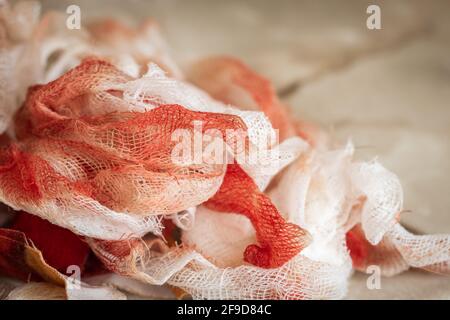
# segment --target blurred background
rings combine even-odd
[[[114,16],[135,24],[149,16],[158,22],[175,58],[182,66],[197,58],[214,54],[228,54],[239,57],[256,70],[272,80],[283,101],[288,103],[296,117],[321,124],[333,136],[343,142],[351,138],[356,146],[358,159],[371,159],[376,157],[389,169],[398,175],[404,187],[406,213],[401,217],[407,226],[419,233],[450,233],[450,1],[393,1],[357,0],[337,1],[262,1],[161,0],[155,1],[133,0],[41,0],[44,11],[55,9],[65,11],[70,4],[80,5],[82,24],[96,17]],[[352,285],[350,296],[375,298],[390,294],[402,298],[411,298],[425,296],[450,298],[450,279],[433,276],[424,277],[414,272],[409,272],[385,284],[384,290],[377,292],[365,290],[365,277],[357,276]],[[381,30],[369,30],[365,24],[369,14],[365,11],[371,3],[381,7]]]

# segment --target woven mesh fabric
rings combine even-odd
[[[102,261],[106,268],[117,273],[124,275],[133,275],[139,273],[139,267],[146,262],[148,258],[147,254],[149,254],[148,248],[145,242],[140,238],[135,238],[124,240],[115,240],[111,241],[88,238],[87,242],[98,258]]]
[[[146,260],[146,264],[127,270],[134,270],[130,275],[153,284],[167,283],[182,288],[195,298],[230,299],[294,299],[341,298],[345,295],[347,280],[351,271],[351,263],[345,248],[344,230],[338,230],[338,224],[332,224],[333,218],[315,222],[316,228],[330,226],[337,230],[327,239],[320,239],[326,235],[313,234],[313,242],[323,242],[322,246],[315,247],[323,253],[322,257],[308,258],[304,253],[296,254],[278,267],[266,270],[247,265],[243,262],[242,255],[248,246],[256,240],[257,234],[247,219],[235,214],[225,213],[220,215],[210,209],[201,206],[196,215],[196,221],[192,229],[183,231],[183,241],[185,248],[173,248],[166,252]],[[214,199],[224,201],[221,207],[233,212],[240,212],[252,198],[248,196],[237,203],[228,203],[225,192],[222,199],[216,196],[208,201],[214,203]],[[282,176],[288,181],[280,183],[282,193],[291,191],[292,199],[286,198],[287,202],[294,201],[298,190],[291,184],[293,173],[291,169]],[[238,195],[244,190],[251,191],[247,184],[232,185],[232,180],[221,185],[233,187]],[[342,165],[348,165],[351,149],[342,152]],[[339,259],[329,259],[325,255],[334,252]],[[336,216],[340,211],[333,208],[333,202],[329,207]],[[327,175],[330,184],[334,187],[339,186]],[[336,153],[327,158],[331,166]],[[310,219],[319,213],[310,210]],[[332,172],[339,172],[340,165],[336,165]],[[268,237],[275,229],[272,225],[268,231]],[[302,214],[304,210],[296,211],[295,215]],[[297,225],[292,224],[295,230],[300,230]],[[237,174],[243,174],[237,167]],[[310,229],[314,231],[311,222]],[[124,259],[129,261],[134,259]]]
[[[348,147],[334,151],[320,152],[313,151],[303,154],[288,170],[282,177],[277,187],[272,190],[270,194],[275,204],[286,216],[287,220],[300,226],[308,231],[312,237],[312,243],[301,253],[311,259],[331,263],[337,265],[350,264],[350,260],[346,251],[345,242],[345,225],[350,215],[353,200],[351,192],[352,187],[347,173],[349,169],[354,148],[349,144]]]
[[[346,234],[346,243],[351,255],[353,263],[353,267],[357,270],[365,272],[369,266],[379,266],[382,275],[387,276],[392,276],[408,269],[409,265],[405,260],[389,238],[383,238],[378,244],[374,246],[368,242],[368,241],[365,237],[360,225],[357,225]]]
[[[154,22],[146,22],[136,28],[131,28],[112,20],[99,21],[76,33],[71,33],[64,27],[66,15],[53,14],[46,15],[36,29],[33,22],[37,16],[33,6],[20,4],[15,7],[0,7],[0,97],[4,103],[0,111],[0,132],[4,131],[24,97],[25,88],[32,83],[48,83],[31,87],[24,104],[14,117],[15,142],[0,151],[0,200],[14,208],[24,210],[86,237],[89,246],[109,270],[154,285],[170,284],[200,299],[331,299],[344,297],[352,267],[365,272],[369,265],[378,265],[384,275],[394,275],[413,266],[440,273],[450,273],[450,237],[446,235],[413,235],[398,223],[403,207],[402,189],[397,177],[376,162],[354,162],[352,144],[330,151],[327,135],[315,126],[301,122],[294,123],[269,82],[236,59],[227,57],[208,58],[192,65],[186,76],[188,83],[172,60]],[[171,136],[179,128],[193,136],[197,133],[225,143],[232,163],[195,163],[185,158],[175,163],[171,157],[175,144]],[[246,132],[244,156],[259,156],[255,163],[239,157],[236,145],[225,139],[227,128]],[[160,231],[167,220],[181,230],[182,245],[167,246]],[[83,291],[65,291],[67,297],[83,297]],[[15,292],[20,297],[37,287],[32,286]],[[191,127],[194,120],[203,122],[200,129]],[[102,58],[84,59],[92,54]],[[279,129],[279,144],[274,129]]]
[[[365,163],[355,163],[352,167],[350,175],[356,190],[354,191],[366,195],[367,199],[361,213],[361,224],[368,241],[373,244],[379,243],[386,232],[395,224],[400,213],[403,209],[403,193],[401,185],[396,175],[387,170],[381,165],[375,161]]]
[[[403,198],[402,189],[397,177],[375,161],[367,163],[355,163],[351,171],[352,179],[356,190],[363,193],[366,200],[360,211],[360,216],[356,221],[357,225],[347,234],[347,243],[353,258],[354,267],[364,272],[370,264],[380,266],[382,274],[389,276],[395,275],[411,267],[420,268],[435,272],[446,274],[450,273],[449,263],[450,259],[450,235],[414,235],[401,226],[398,220],[403,207]]]
[[[246,265],[242,255],[248,260],[248,247],[258,239],[258,233],[244,217],[235,214],[240,213],[250,217],[254,214],[247,211],[248,190],[255,190],[254,196],[259,197],[256,190],[243,183],[245,172],[238,167],[229,166],[229,170],[236,170],[235,175],[241,175],[239,183],[233,184],[229,174],[222,186],[224,191],[231,185],[227,193],[234,197],[221,196],[221,191],[211,199],[209,205],[214,204],[214,199],[222,201],[219,207],[201,208],[191,229],[183,231],[184,248],[165,249],[163,255],[143,250],[140,244],[130,258],[121,257],[126,263],[120,269],[112,263],[112,270],[133,276],[148,283],[157,284],[167,283],[184,289],[195,298],[339,298],[345,295],[347,281],[351,270],[350,249],[355,269],[366,270],[357,266],[357,257],[352,253],[354,244],[349,243],[347,231],[360,222],[366,228],[357,244],[361,244],[363,240],[373,247],[367,239],[375,242],[380,241],[376,252],[372,252],[370,262],[379,264],[384,275],[393,275],[411,266],[424,265],[411,258],[407,262],[388,235],[391,228],[399,228],[397,221],[403,200],[401,187],[396,177],[376,162],[362,163],[352,162],[353,147],[349,144],[341,150],[328,151],[321,148],[304,152],[297,161],[288,168],[270,194],[276,206],[288,221],[307,230],[313,241],[299,254],[293,254],[290,259],[281,259],[275,264],[267,264],[268,259],[257,255],[258,265],[276,267],[266,270]],[[444,254],[434,258],[426,268],[445,272],[447,266]],[[223,237],[230,237],[230,232],[221,227],[228,214],[227,229],[235,230],[233,239],[224,242]],[[398,234],[397,244],[403,243],[408,249],[407,236]],[[245,200],[234,203],[233,198],[246,191]],[[428,242],[421,242],[423,247],[436,248]],[[219,209],[226,212],[220,216],[212,209]],[[116,260],[106,252],[105,256],[112,261]],[[444,240],[443,250],[449,249]],[[146,261],[136,266],[135,261]],[[299,273],[304,281],[296,278]],[[321,281],[316,281],[319,273]],[[137,257],[144,256],[149,258],[142,259]]]
[[[450,274],[450,269],[449,265],[450,261],[449,243],[450,239],[449,235],[416,235],[412,234],[403,228],[400,224],[395,224],[392,229],[388,231],[381,241],[376,245],[370,244],[365,237],[360,225],[356,226],[347,233],[347,244],[352,256],[354,268],[366,273],[367,268],[372,265],[379,266],[382,274],[386,276],[392,276],[404,271],[412,267],[419,268],[433,272],[443,274]]]
[[[274,128],[279,129],[281,139],[296,135],[297,130],[289,115],[287,108],[281,104],[271,84],[268,80],[254,72],[239,60],[231,57],[211,57],[197,62],[190,67],[187,77],[190,81],[207,92],[213,97],[219,100],[233,105],[246,110],[260,110],[264,112],[270,120]]]
[[[92,103],[82,109],[84,113],[95,115],[107,111],[146,111],[162,104],[179,104],[191,110],[232,114],[241,117],[247,126],[249,139],[258,148],[267,148],[267,138],[275,135],[271,124],[262,112],[254,112],[242,111],[212,99],[206,94],[191,84],[178,80],[183,77],[168,53],[167,47],[159,32],[158,25],[152,21],[146,21],[134,29],[114,20],[96,21],[91,25],[74,33],[65,28],[66,16],[52,11],[45,15],[33,32],[28,46],[33,48],[26,51],[40,59],[27,59],[33,62],[37,75],[31,78],[28,68],[26,76],[33,82],[47,82],[59,77],[71,68],[76,66],[87,56],[96,55],[113,63],[124,75],[114,71],[115,76],[101,78],[101,71],[98,79],[102,89],[88,96]],[[270,149],[257,167],[250,168],[243,164],[245,170],[253,177],[260,188],[264,189],[274,175],[295,158],[306,145],[301,139],[294,137],[288,141]],[[117,90],[122,92],[122,98],[118,99],[109,94],[104,93],[109,90]],[[136,77],[144,73],[144,77],[135,80],[129,76]],[[65,108],[70,110],[75,106],[71,105]],[[60,81],[61,89],[66,83]],[[254,86],[255,92],[262,91]],[[28,80],[21,83],[29,84]],[[108,74],[113,72],[108,69]],[[89,111],[89,107],[95,108]]]
[[[233,268],[219,268],[206,259],[200,254],[192,249],[180,247],[174,247],[164,252],[150,251],[150,258],[145,259],[145,264],[140,264],[138,269],[131,269],[129,265],[124,269],[112,269],[116,272],[120,272],[150,284],[158,285],[167,284],[180,288],[187,292],[195,299],[337,299],[345,296],[347,284],[347,279],[351,271],[348,265],[337,266],[321,262],[314,261],[302,255],[298,255],[279,268],[266,269],[244,264]],[[142,261],[139,257],[141,250],[136,247],[136,251],[128,257],[122,257],[121,262]],[[118,258],[110,256],[108,261],[112,261]],[[124,244],[123,247],[129,248],[129,244]],[[149,257],[148,251],[144,257]]]
[[[279,268],[265,270],[252,267],[243,263],[242,254],[247,246],[255,241],[255,234],[249,222],[241,216],[235,214],[219,215],[215,212],[200,206],[197,213],[195,226],[190,230],[183,231],[183,243],[189,248],[193,248],[197,253],[190,255],[185,251],[171,253],[162,258],[163,261],[173,259],[182,252],[193,260],[193,256],[207,258],[215,267],[204,266],[199,262],[189,264],[166,281],[181,287],[196,298],[229,299],[335,299],[344,297],[346,291],[348,278],[351,272],[351,264],[347,256],[346,263],[327,262],[310,259],[304,254],[305,250]],[[157,269],[150,260],[146,273],[154,275]]]
[[[263,274],[263,270],[244,265],[239,258],[245,247],[254,241],[255,235],[251,227],[236,214],[224,224],[219,221],[225,219],[225,215],[220,216],[208,209],[201,208],[193,230],[183,232],[184,244],[193,249],[173,249],[159,257],[150,259],[143,267],[140,279],[156,284],[167,283],[182,288],[197,298],[235,299],[242,298],[343,298],[351,268],[348,257],[347,247],[351,254],[354,269],[365,271],[369,265],[379,266],[383,275],[390,276],[405,270],[411,266],[423,268],[434,272],[448,273],[449,235],[414,236],[396,223],[383,236],[376,246],[370,244],[359,222],[364,217],[362,213],[366,207],[375,217],[386,213],[386,206],[365,206],[366,203],[375,203],[380,197],[378,189],[370,187],[370,180],[365,181],[364,205],[359,205],[360,180],[352,181],[349,174],[356,168],[360,169],[362,164],[350,162],[353,149],[350,145],[342,150],[303,156],[286,172],[271,196],[280,207],[284,207],[290,221],[296,221],[312,234],[312,244],[280,268],[271,269]],[[367,174],[376,173],[381,181],[371,182],[378,184],[395,187],[382,189],[395,194],[385,198],[402,201],[402,197],[396,197],[398,190],[394,175],[381,167],[377,162],[366,163]],[[398,204],[393,201],[389,213],[393,218],[397,215]],[[293,285],[285,287],[291,274],[294,278],[299,274],[303,274]],[[346,243],[343,236],[354,223],[358,223],[347,235]],[[347,191],[337,198],[336,188]],[[285,202],[277,202],[277,198],[281,193]],[[374,228],[383,228],[382,224],[368,225]],[[204,237],[208,230],[215,231]],[[221,226],[226,225],[230,233]],[[319,273],[321,281],[317,282],[317,277]],[[369,190],[377,190],[373,195]],[[224,241],[227,236],[233,238]]]
[[[159,31],[158,25],[153,21],[145,21],[140,26],[133,28],[114,20],[97,21],[86,28],[72,32],[66,26],[67,14],[53,12],[47,13],[39,22],[40,8],[39,3],[32,1],[17,2],[13,7],[8,2],[0,4],[0,100],[2,104],[0,111],[0,133],[4,132],[10,125],[12,117],[23,101],[28,87],[36,83],[45,83],[54,80],[70,69],[76,66],[85,58],[92,55],[97,55],[115,64],[118,68],[126,73],[135,77],[145,73],[148,63],[155,62],[173,77],[181,78],[182,74],[168,52],[167,46]]]
[[[282,141],[278,145],[277,134],[268,118],[262,112],[241,110],[213,99],[208,95],[191,84],[183,81],[168,77],[164,73],[157,65],[151,64],[146,74],[140,79],[113,86],[109,89],[123,91],[123,99],[129,103],[129,108],[138,111],[147,110],[161,104],[174,103],[179,104],[191,110],[197,111],[229,114],[239,116],[247,127],[247,135],[254,150],[258,155],[257,161],[251,161],[239,162],[245,171],[253,178],[261,190],[265,189],[273,176],[290,163],[302,152],[307,148],[307,144],[300,137],[291,137]]]
[[[251,244],[256,242],[256,238],[255,231],[249,219],[242,215],[234,213],[228,213],[218,214],[216,211],[209,209],[202,205],[198,207],[195,217],[195,222],[190,229],[183,230],[181,239],[183,244],[188,247],[194,249],[201,254],[219,268],[236,267],[243,264],[244,250]]]
[[[69,229],[78,234],[83,235],[109,239],[119,239],[128,235],[138,234],[142,235],[149,231],[158,232],[161,228],[159,219],[155,216],[146,217],[132,216],[126,213],[116,212],[105,206],[90,196],[88,190],[79,186],[53,169],[46,160],[34,155],[22,152],[15,147],[9,149],[2,152],[2,157],[6,162],[2,164],[0,182],[2,201],[15,209],[33,213],[56,224]],[[27,175],[22,175],[21,172],[27,172]]]
[[[247,265],[242,265],[238,267],[222,269],[214,267],[210,263],[206,263],[202,257],[195,253],[178,249],[153,260],[146,272],[156,280],[165,281],[170,284],[179,287],[188,292],[196,299],[333,299],[342,298],[346,291],[346,279],[351,269],[339,268],[335,266],[311,260],[301,255],[295,257],[281,267],[270,269],[263,269]]]
[[[89,100],[91,92],[97,98],[98,84],[104,79],[124,79],[111,65],[96,61],[88,61],[73,72],[48,85],[32,89],[24,106],[17,118],[17,136],[23,142],[4,151],[2,173],[0,180],[2,199],[14,208],[20,208],[49,219],[54,219],[62,225],[84,235],[108,239],[117,239],[120,232],[110,232],[94,230],[88,231],[79,229],[89,224],[78,221],[83,214],[90,216],[94,212],[105,221],[118,214],[123,222],[126,217],[139,221],[150,215],[174,213],[201,203],[213,195],[220,185],[224,171],[224,164],[208,165],[174,166],[171,157],[172,143],[170,134],[177,128],[190,128],[192,120],[209,120],[204,128],[245,128],[242,122],[238,117],[216,114],[195,113],[176,105],[163,106],[145,113],[110,113],[103,116],[84,115],[98,106],[98,99]],[[92,227],[99,229],[113,228],[110,223]],[[26,175],[22,175],[20,170],[26,170]],[[85,95],[80,104],[79,97]],[[156,224],[153,218],[151,228]],[[156,230],[144,228],[147,232]],[[79,228],[74,225],[81,223]]]
[[[227,130],[248,130],[241,117],[229,114],[191,111],[178,105],[157,105],[156,100],[152,100],[145,87],[141,87],[133,96],[142,98],[141,102],[148,101],[148,110],[135,108],[131,102],[130,91],[119,87],[132,79],[105,61],[89,59],[50,84],[32,87],[23,108],[16,115],[16,135],[20,142],[3,151],[4,163],[0,181],[2,199],[11,206],[31,212],[80,234],[100,239],[113,240],[151,232],[159,234],[159,215],[168,215],[190,208],[204,202],[219,190],[227,164],[194,164],[187,162],[178,165],[173,163],[172,154],[175,144],[171,135],[176,129],[193,130],[192,123],[197,120],[203,123],[202,134],[208,134],[208,129],[215,129],[223,140]],[[252,128],[253,136],[247,138],[258,143],[258,136],[274,129],[267,125]],[[246,164],[246,168],[257,175],[259,171],[266,176],[277,172],[262,170],[257,165]],[[281,155],[283,167],[292,159],[292,145],[288,146],[286,156]],[[86,223],[87,219],[98,219],[99,224]],[[298,153],[302,144],[298,143],[293,153]],[[26,175],[21,175],[21,170],[26,170]],[[137,109],[144,112],[130,112]]]
[[[295,159],[306,147],[306,143],[298,137],[292,137],[277,145],[276,134],[268,120],[262,112],[242,111],[214,100],[202,91],[187,83],[166,76],[162,70],[154,64],[149,66],[149,71],[142,77],[135,80],[107,63],[87,60],[83,65],[72,70],[54,82],[37,91],[34,95],[32,92],[27,100],[32,102],[17,115],[16,130],[19,135],[23,132],[25,136],[30,130],[29,125],[21,116],[33,109],[33,122],[40,123],[40,106],[34,101],[59,96],[53,100],[52,104],[57,106],[59,115],[74,117],[89,115],[96,115],[116,111],[128,111],[145,112],[163,104],[179,104],[191,110],[196,111],[220,113],[235,115],[242,119],[247,129],[247,135],[253,149],[252,154],[258,154],[256,161],[241,161],[241,165],[256,182],[261,189],[265,188],[272,177],[283,168]],[[68,92],[67,85],[73,91],[68,95],[60,95],[61,91]],[[83,83],[82,79],[88,79],[89,83]]]
[[[96,44],[100,43],[106,53],[100,54],[103,56],[108,55],[114,55],[116,60],[119,65],[125,62],[122,57],[129,55],[141,68],[151,62],[155,63],[168,72],[171,77],[178,78],[182,77],[181,71],[173,60],[169,53],[169,49],[165,41],[160,32],[157,22],[149,19],[142,22],[141,24],[134,28],[113,19],[103,19],[105,20],[95,21],[88,26],[87,29],[92,39]]]
[[[298,254],[309,242],[308,234],[296,225],[285,222],[283,218],[267,196],[260,192],[256,185],[251,179],[238,165],[228,165],[227,172],[219,191],[211,198],[204,205],[215,210],[241,214],[250,220],[255,230],[258,245],[253,244],[248,246],[244,252],[244,261],[263,268],[272,268],[281,266]],[[92,240],[89,244],[110,270],[128,275],[138,274],[139,264],[147,265],[145,256],[147,247],[142,242],[129,240],[120,241],[104,241]]]
[[[171,57],[166,44],[160,33],[158,24],[150,19],[133,28],[124,23],[112,19],[96,20],[89,24],[83,23],[77,32],[73,32],[66,27],[67,15],[59,12],[47,12],[35,29],[32,39],[35,43],[42,70],[41,79],[45,83],[54,80],[70,69],[76,66],[85,58],[92,55],[99,56],[112,63],[122,71],[136,78],[145,73],[148,63],[152,62],[156,63],[172,76],[178,78],[182,78],[182,73]]]
[[[402,256],[410,266],[444,274],[450,274],[450,237],[448,234],[430,235],[415,235],[409,232],[399,224],[395,224],[392,229],[387,232],[386,236],[395,246]]]
[[[247,217],[252,223],[256,233],[256,237],[259,245],[251,245],[247,247],[244,253],[244,260],[250,263],[261,267],[268,268],[279,267],[298,254],[303,248],[309,244],[309,235],[297,225],[286,223],[284,219],[273,204],[268,196],[261,192],[251,178],[236,164],[232,164],[227,166],[227,170],[222,184],[217,193],[204,204],[213,210],[220,211],[238,213]]]

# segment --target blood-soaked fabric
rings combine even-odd
[[[280,101],[270,81],[266,79],[252,70],[238,59],[231,57],[210,57],[202,60],[193,65],[188,75],[190,81],[207,92],[215,98],[223,102],[231,104],[243,109],[260,110],[264,112],[269,119],[275,129],[279,129],[280,140],[293,136],[299,136],[315,147],[322,147],[328,145],[328,137],[324,131],[315,124],[310,123],[293,118],[289,111],[289,108]]]
[[[403,258],[401,253],[388,237],[385,236],[377,245],[373,245],[367,240],[363,231],[360,225],[355,225],[346,235],[346,243],[351,255],[354,270],[355,269],[363,272],[367,272],[367,268],[371,266],[375,266],[379,268],[381,273],[386,276],[392,276],[408,269],[410,264]]]
[[[366,239],[363,233],[360,228],[355,227],[346,234],[346,244],[351,256],[353,265],[354,268],[362,270],[366,267],[366,262],[368,258],[369,252],[369,247],[370,243]]]
[[[68,267],[72,265],[76,265],[83,271],[90,251],[89,246],[75,234],[66,229],[57,226],[47,221],[36,216],[23,212],[19,212],[15,217],[10,228],[16,230],[23,232],[28,239],[32,241],[33,245],[42,252],[43,257],[48,264],[63,273],[66,273]]]
[[[250,177],[236,164],[229,164],[224,180],[218,192],[204,204],[208,207],[217,211],[239,213],[249,218],[255,229],[258,242],[258,245],[251,245],[246,248],[244,255],[246,261],[257,266],[267,268],[272,268],[281,266],[299,253],[309,242],[309,234],[297,225],[286,222],[272,203],[269,197],[260,191]]]
[[[224,169],[223,164],[194,164],[187,166],[181,166],[174,164],[171,153],[177,141],[171,141],[171,133],[177,129],[192,130],[192,121],[197,120],[204,121],[203,131],[212,128],[228,129],[244,125],[234,116],[193,112],[176,105],[169,105],[160,107],[145,113],[124,113],[78,119],[67,119],[52,121],[45,127],[32,131],[41,136],[37,139],[29,139],[20,144],[2,152],[3,165],[0,174],[0,182],[7,198],[18,206],[22,201],[39,200],[43,197],[51,197],[60,190],[47,182],[60,182],[85,194],[93,197],[101,203],[116,211],[123,210],[135,213],[171,214],[200,203],[207,199],[212,187],[219,183]],[[182,189],[170,199],[164,199],[170,195],[168,188],[173,187]],[[58,173],[52,166],[57,160],[61,163]]]
[[[125,240],[108,241],[93,239],[88,240],[90,246],[98,258],[108,270],[124,275],[132,275],[136,273],[140,264],[145,264],[146,255],[149,251],[147,249],[143,240],[138,238]]]
[[[193,164],[189,166],[178,166],[173,162],[171,153],[177,141],[171,141],[171,133],[178,129],[192,130],[192,121],[197,120],[204,121],[203,131],[212,128],[221,129],[225,135],[225,129],[236,128],[243,125],[237,117],[224,115],[193,112],[176,105],[160,107],[145,113],[124,113],[78,119],[70,119],[51,122],[45,129],[41,128],[37,133],[44,137],[27,145],[27,150],[32,150],[48,158],[49,154],[45,155],[44,151],[59,159],[66,157],[66,170],[74,170],[69,165],[76,167],[77,172],[68,172],[65,176],[78,174],[76,185],[101,203],[117,211],[122,210],[138,213],[151,212],[165,214],[173,213],[202,202],[212,185],[223,173],[223,164]],[[203,188],[181,190],[181,195],[176,199],[165,200],[159,192],[169,192],[163,188],[175,183],[179,182],[194,183]],[[39,185],[28,183],[32,197],[38,197]],[[143,187],[136,186],[138,178]],[[31,156],[23,154],[24,161]],[[29,179],[35,177],[31,172]],[[182,192],[189,193],[190,197]]]
[[[261,192],[251,178],[236,164],[229,164],[224,180],[220,189],[212,198],[205,203],[207,207],[223,212],[232,212],[243,215],[249,218],[256,231],[258,243],[247,247],[244,254],[245,261],[262,268],[275,268],[283,265],[297,255],[309,242],[309,234],[298,226],[293,224],[287,223],[267,196]],[[137,274],[139,263],[145,268],[145,261],[149,252],[143,240],[137,239],[113,241],[101,241],[90,238],[89,243],[96,254],[109,270],[122,274],[129,275]]]
[[[279,100],[273,87],[270,81],[253,71],[243,63],[237,59],[230,57],[212,57],[200,61],[193,65],[188,76],[189,80],[215,98],[223,102],[231,104],[242,109],[259,110],[263,111],[269,119],[272,124],[273,128],[280,130],[280,140],[296,135],[296,129],[287,109]]]
[[[129,102],[120,99],[121,92],[104,90],[105,86],[131,79],[106,62],[94,59],[87,59],[79,66],[49,84],[32,88],[23,107],[16,117],[16,132],[19,142],[1,151],[0,181],[1,199],[12,207],[36,214],[82,235],[111,240],[123,237],[119,229],[116,235],[110,231],[117,225],[104,227],[109,230],[87,230],[90,226],[77,220],[77,226],[69,219],[57,218],[56,207],[70,215],[74,212],[87,215],[91,212],[110,219],[112,210],[142,217],[161,214],[172,214],[204,202],[218,190],[225,171],[225,164],[188,163],[178,164],[172,160],[172,152],[178,141],[173,141],[172,133],[178,129],[187,130],[193,137],[194,121],[201,121],[201,135],[213,128],[223,140],[227,130],[248,130],[239,116],[191,111],[179,105],[163,105],[145,112],[116,111],[131,109]],[[155,229],[145,229],[141,234]]]
[[[122,101],[120,91],[103,89],[127,81],[131,79],[109,63],[94,59],[87,59],[80,65],[49,84],[32,88],[23,107],[16,117],[16,132],[19,142],[1,152],[0,183],[2,198],[13,207],[31,212],[83,235],[106,240],[116,240],[102,230],[88,233],[83,230],[90,225],[67,226],[61,212],[68,216],[79,211],[90,213],[85,202],[91,200],[98,203],[115,212],[123,212],[136,216],[142,216],[175,213],[204,202],[220,188],[227,163],[212,164],[200,163],[175,164],[172,153],[178,141],[173,141],[172,135],[177,129],[185,130],[194,135],[194,121],[201,121],[201,135],[214,130],[212,134],[225,141],[229,130],[246,131],[247,127],[239,116],[216,113],[191,111],[179,105],[163,105],[144,112],[116,111],[128,109],[128,102]],[[246,251],[247,261],[263,267],[273,267],[280,266],[298,253],[305,244],[302,231],[294,225],[286,224],[268,198],[260,193],[253,180],[237,166],[231,166],[222,191],[214,198],[218,209],[234,211],[248,216],[258,231],[261,247],[251,246]],[[244,208],[232,205],[251,190],[250,201],[243,202]],[[60,212],[53,210],[56,204]],[[223,196],[230,198],[224,201]]]

